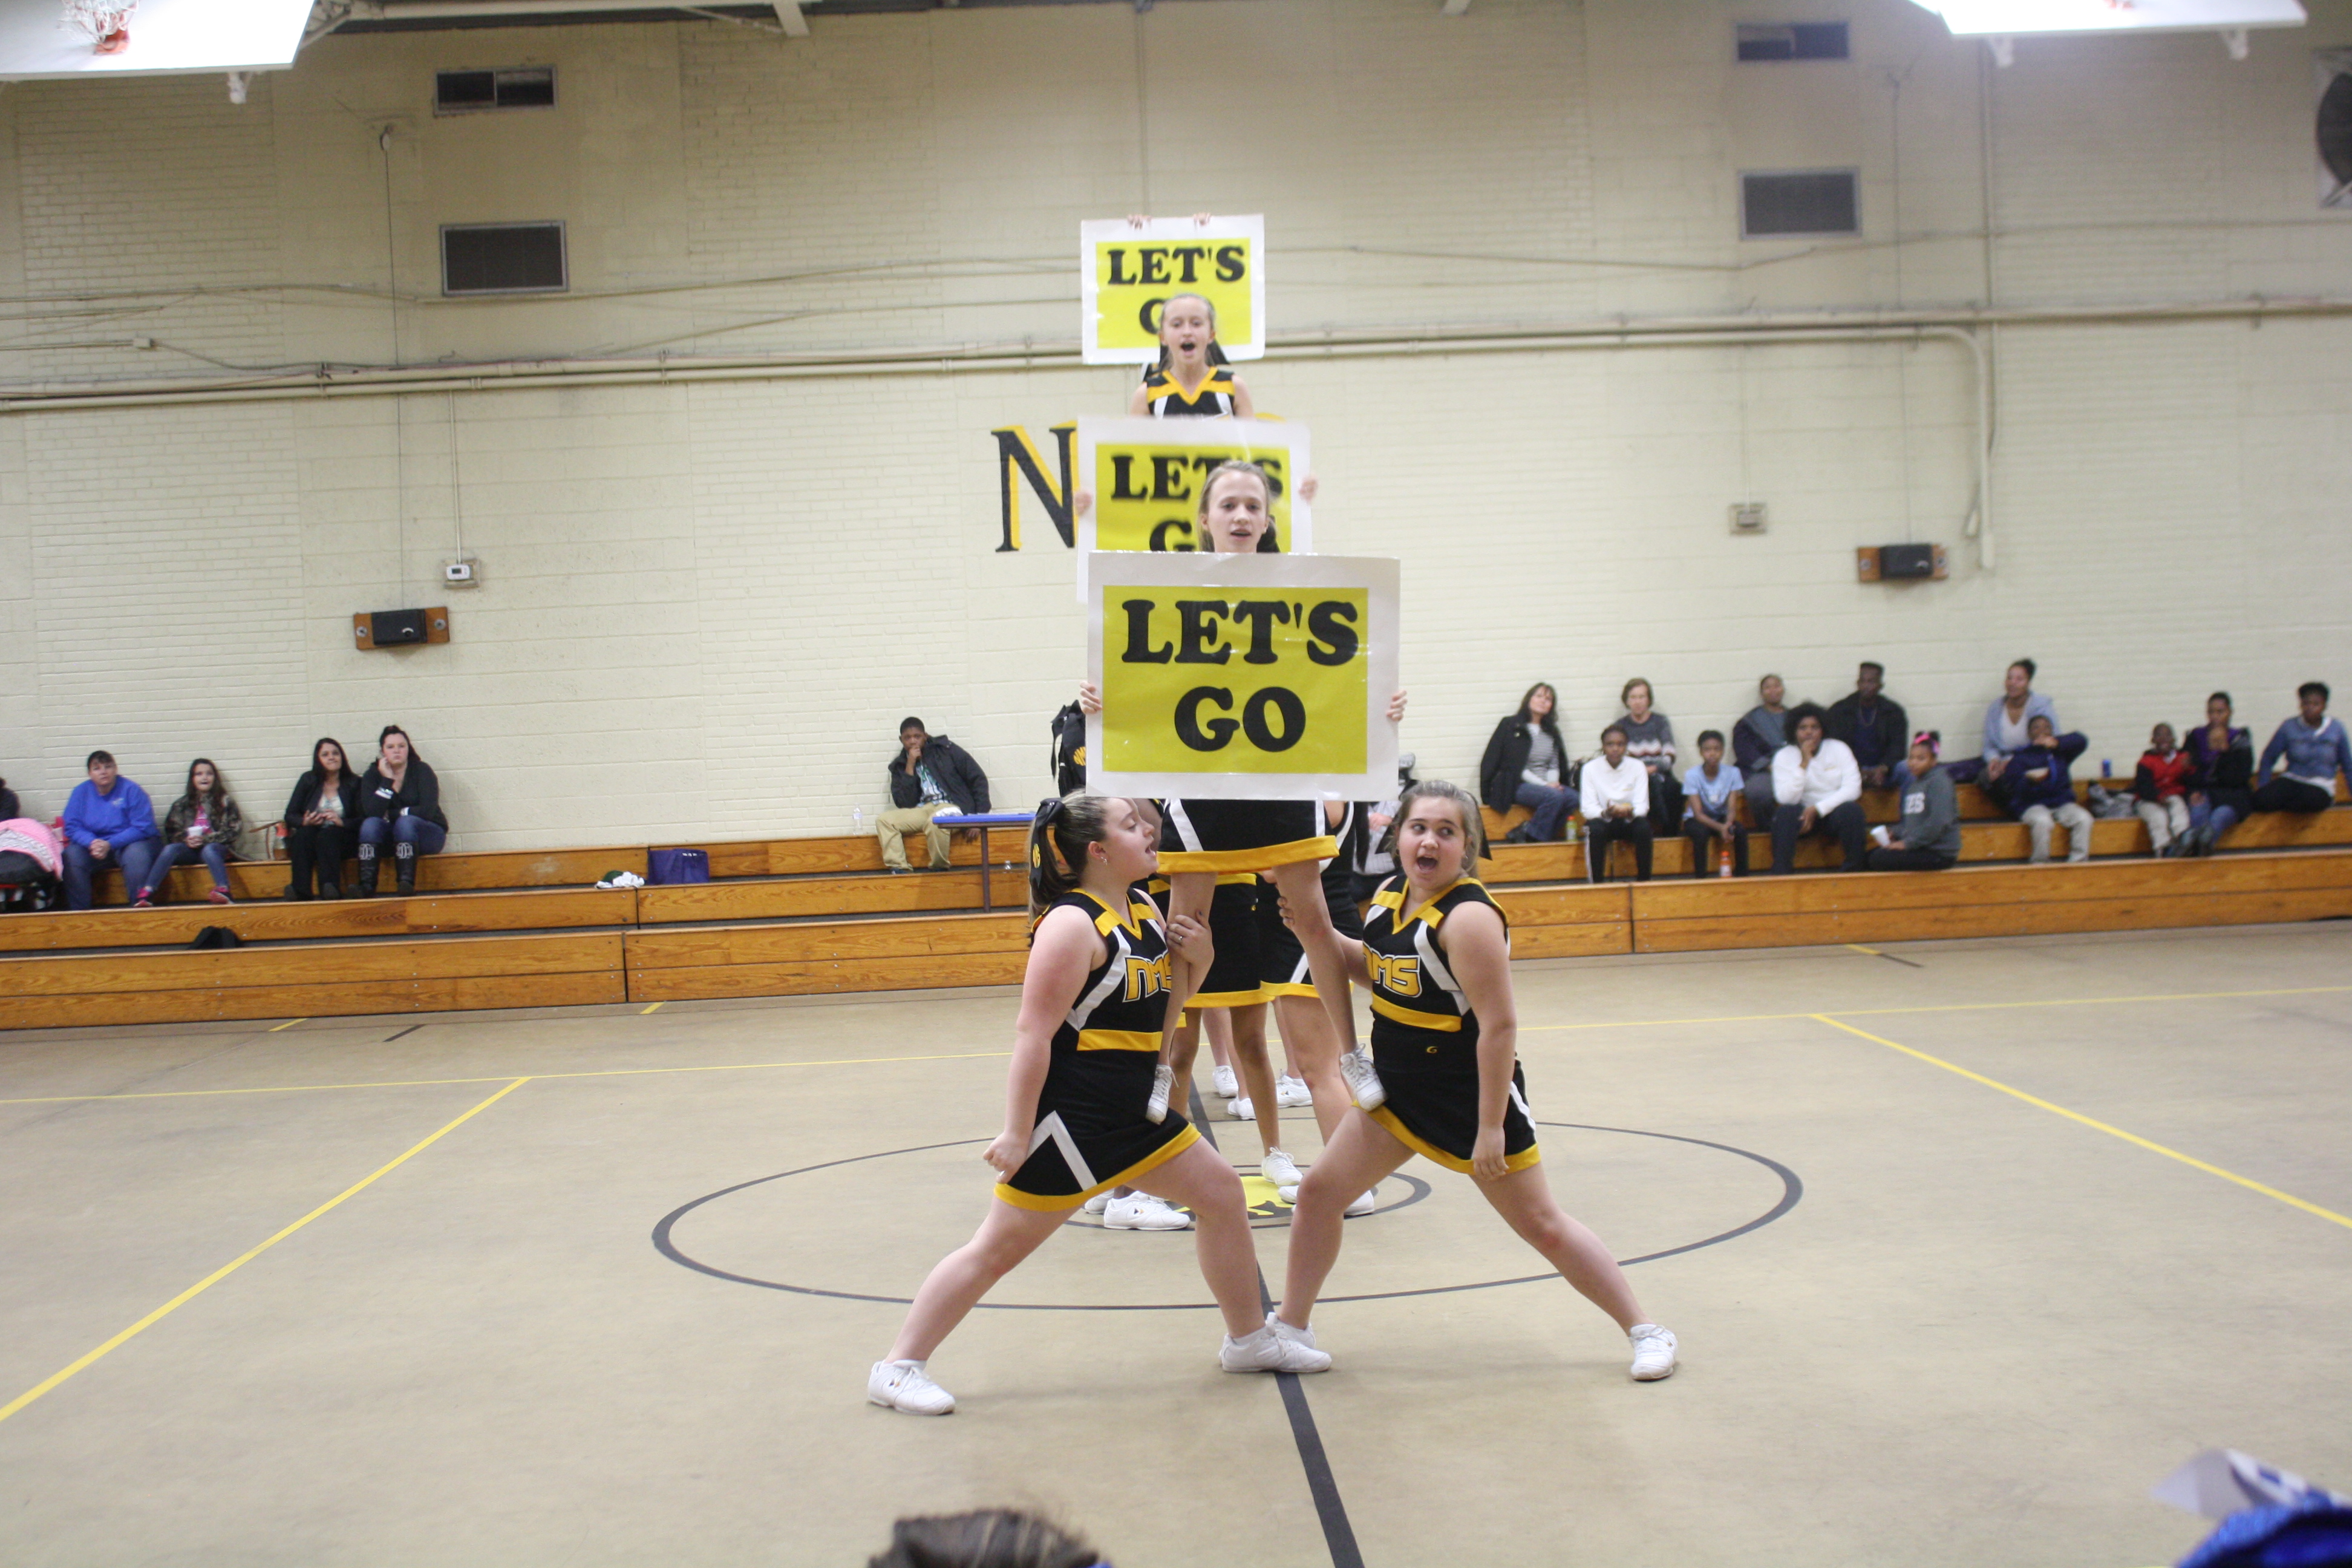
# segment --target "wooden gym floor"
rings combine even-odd
[[[923,1271],[978,1218],[1015,997],[1006,989],[307,1022],[100,1028],[1,1035],[0,1558],[12,1564],[856,1564],[896,1515],[1006,1500],[1045,1507],[1090,1532],[1118,1564],[1993,1564],[2132,1568],[2177,1559],[2204,1528],[2145,1494],[2194,1449],[2231,1445],[2339,1487],[2352,1483],[2352,925],[2313,925],[1520,963],[1523,1051],[1554,1189],[1626,1259],[1647,1308],[1683,1336],[1684,1369],[1661,1385],[1629,1384],[1622,1338],[1518,1247],[1462,1176],[1410,1165],[1348,1246],[1317,1327],[1337,1366],[1293,1384],[1222,1374],[1188,1237],[1071,1228],[1000,1290],[1001,1310],[978,1311],[932,1363],[962,1409],[932,1422],[867,1407],[862,1382]],[[1256,1234],[1267,1278],[1279,1280],[1285,1234],[1275,1205]],[[1221,1117],[1209,1125],[1239,1164],[1255,1161],[1252,1131]]]

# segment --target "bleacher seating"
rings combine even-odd
[[[713,880],[700,884],[599,891],[589,885],[610,870],[646,871],[647,846],[445,854],[423,859],[415,896],[302,902],[283,900],[284,862],[237,863],[235,905],[204,903],[205,873],[181,872],[163,908],[0,915],[0,1028],[328,1016],[1013,984],[1026,954],[1017,836],[997,837],[997,894],[1016,910],[982,913],[977,843],[957,841],[950,870],[887,876],[870,835],[707,844]],[[1680,837],[1658,844],[1654,882],[1585,885],[1581,844],[1499,846],[1480,871],[1513,920],[1515,955],[1532,958],[2352,917],[2352,808],[2309,817],[2263,816],[2235,828],[2211,859],[2153,861],[2137,819],[2097,823],[2092,865],[2026,868],[2027,832],[1964,788],[1964,866],[1938,874],[1693,879]],[[234,930],[247,945],[231,951],[189,950],[187,942],[208,924]],[[1801,865],[1834,865],[1836,846],[1809,840]],[[1891,795],[1867,802],[1874,819],[1892,820]],[[1769,844],[1750,836],[1755,872],[1769,865]]]

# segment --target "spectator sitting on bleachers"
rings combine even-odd
[[[1874,661],[1864,661],[1858,669],[1856,690],[1830,706],[1825,719],[1828,737],[1843,742],[1853,752],[1866,788],[1901,787],[1908,774],[1904,765],[1909,735],[1907,716],[1902,706],[1883,694],[1885,667]]]
[[[153,905],[173,868],[183,860],[201,859],[210,872],[214,884],[207,896],[213,904],[231,903],[226,864],[243,830],[241,812],[222,784],[215,763],[202,757],[191,763],[184,793],[167,811],[161,849],[131,898],[135,908]]]
[[[899,726],[900,749],[887,764],[893,807],[876,817],[878,847],[886,868],[894,872],[910,871],[903,837],[909,831],[924,832],[931,869],[946,869],[950,863],[950,829],[938,819],[990,813],[989,781],[977,761],[944,735],[929,735],[919,718],[909,716]]]
[[[2216,691],[2208,698],[2206,724],[2190,732],[2186,749],[2193,760],[2190,790],[2190,829],[2179,853],[2188,856],[2210,855],[2217,841],[2251,811],[2253,758],[2250,729],[2231,726],[2232,703],[2227,691]]]
[[[68,908],[79,910],[91,909],[93,878],[109,865],[120,865],[126,879],[126,892],[144,883],[160,844],[150,797],[136,783],[121,776],[112,754],[101,750],[91,752],[86,762],[89,777],[70,793],[63,816],[65,836],[63,875]]]
[[[1956,787],[1946,771],[1937,763],[1941,737],[1934,731],[1924,731],[1913,738],[1906,757],[1907,779],[1901,800],[1902,817],[1894,833],[1868,852],[1866,865],[1873,871],[1942,870],[1956,863],[1963,843]]]
[[[1506,843],[1549,842],[1560,838],[1567,818],[1579,805],[1577,791],[1565,781],[1571,761],[1558,725],[1556,692],[1549,683],[1538,682],[1528,689],[1517,712],[1499,721],[1481,761],[1481,796],[1486,805],[1507,815],[1514,805],[1529,805],[1535,815],[1504,835]]]
[[[314,744],[312,765],[294,785],[283,816],[291,876],[287,896],[298,900],[311,900],[314,873],[318,898],[331,900],[342,897],[340,883],[345,860],[353,846],[361,815],[360,780],[351,773],[343,750],[333,738],[322,738]]]
[[[2149,832],[2152,854],[2160,858],[2185,852],[2190,824],[2189,787],[2194,776],[2195,759],[2177,746],[2172,726],[2159,722],[2153,727],[2148,751],[2139,759],[2134,777],[2135,811]]]
[[[2025,747],[2010,754],[2011,784],[2006,796],[2012,813],[2029,827],[2032,844],[2031,864],[2046,864],[2049,860],[2053,821],[2066,826],[2070,836],[2069,863],[2081,864],[2089,858],[2094,818],[2075,798],[2068,763],[2084,751],[2087,742],[2081,733],[2056,734],[2053,721],[2047,715],[2036,713],[2030,722]]]
[[[1742,716],[1734,726],[1731,740],[1732,758],[1744,777],[1750,824],[1768,831],[1777,810],[1771,777],[1771,762],[1788,740],[1785,726],[1785,684],[1778,674],[1766,674],[1759,683],[1759,704]]]
[[[1610,852],[1616,842],[1631,842],[1635,851],[1637,881],[1648,881],[1652,872],[1655,833],[1650,816],[1649,772],[1627,755],[1627,737],[1623,725],[1611,725],[1601,735],[1602,754],[1586,761],[1580,777],[1579,795],[1586,824],[1585,851],[1589,882],[1607,882]]]
[[[2339,770],[2352,779],[2352,743],[2341,721],[2326,714],[2330,693],[2326,684],[2312,680],[2298,688],[2299,713],[2284,721],[2263,751],[2260,762],[2258,785],[2251,801],[2254,811],[2311,814],[2325,811],[2334,805],[2336,778]]]
[[[1853,754],[1844,742],[1825,737],[1825,716],[1819,705],[1806,701],[1790,711],[1786,723],[1792,741],[1776,754],[1772,763],[1776,806],[1772,826],[1772,871],[1787,875],[1794,870],[1794,853],[1800,838],[1815,834],[1835,837],[1842,847],[1843,871],[1863,869],[1868,833],[1861,805],[1862,780]]]
[[[1678,830],[1682,815],[1682,792],[1674,769],[1677,754],[1671,721],[1665,715],[1654,710],[1654,690],[1646,679],[1635,678],[1627,681],[1620,693],[1627,711],[1615,722],[1626,733],[1628,756],[1646,770],[1650,801],[1649,813],[1654,835],[1671,836]]]
[[[433,770],[414,750],[407,733],[394,723],[380,731],[379,758],[363,777],[361,787],[361,821],[358,826],[359,894],[367,898],[376,893],[383,846],[393,846],[397,892],[404,897],[415,892],[417,856],[438,853],[446,845],[448,826],[438,805],[437,778]]]
[[[1696,741],[1700,762],[1685,772],[1682,785],[1686,814],[1682,831],[1692,846],[1693,876],[1711,875],[1717,852],[1727,854],[1733,876],[1747,875],[1747,828],[1737,821],[1735,804],[1744,787],[1740,770],[1724,763],[1725,739],[1718,731],[1703,731]]]
[[[2030,723],[2035,716],[2049,718],[2054,733],[2057,718],[2052,700],[2031,689],[2037,667],[2032,659],[2021,659],[2009,666],[2004,678],[2004,696],[1988,706],[1984,725],[1983,777],[1998,796],[2007,787],[2000,783],[2011,765],[2011,756],[2029,743]]]

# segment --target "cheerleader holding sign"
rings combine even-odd
[[[1078,795],[1042,802],[1030,834],[1032,937],[1009,1079],[1004,1128],[982,1155],[1002,1178],[974,1238],[937,1265],[921,1286],[888,1357],[871,1368],[868,1401],[913,1415],[949,1415],[956,1401],[927,1375],[927,1359],[984,1294],[1097,1193],[1129,1184],[1193,1210],[1199,1266],[1225,1321],[1219,1363],[1226,1372],[1321,1372],[1330,1362],[1308,1335],[1276,1328],[1258,1294],[1258,1268],[1239,1176],[1180,1114],[1151,1122],[1143,1114],[1161,1042],[1171,954],[1200,944],[1201,926],[1180,918],[1165,923],[1139,885],[1156,869],[1155,831],[1133,800]]]
[[[1633,1343],[1631,1376],[1642,1382],[1665,1378],[1676,1368],[1675,1335],[1647,1318],[1613,1256],[1591,1231],[1561,1210],[1538,1166],[1540,1155],[1516,1051],[1516,1017],[1508,965],[1507,920],[1475,877],[1482,834],[1478,803],[1454,784],[1425,780],[1404,792],[1395,816],[1394,854],[1402,871],[1377,891],[1350,972],[1371,991],[1377,1093],[1360,1095],[1300,1187],[1292,1216],[1286,1290],[1274,1322],[1278,1331],[1302,1334],[1341,1246],[1343,1210],[1352,1198],[1417,1154],[1475,1179],[1482,1197],[1582,1295],[1613,1317]]]

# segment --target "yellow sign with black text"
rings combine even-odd
[[[1078,521],[1077,548],[1081,552],[1102,551],[1185,552],[1199,549],[1196,526],[1202,490],[1216,466],[1228,461],[1253,461],[1266,470],[1274,485],[1271,533],[1275,549],[1292,553],[1312,552],[1312,507],[1296,493],[1296,480],[1310,472],[1307,427],[1273,420],[1112,418],[1087,417],[1077,421],[1077,482],[1091,497],[1090,508]]]
[[[1322,556],[1097,553],[1090,559],[1090,662],[1104,710],[1089,721],[1087,786],[1097,793],[1198,798],[1288,799],[1329,794],[1346,799],[1377,798],[1395,779],[1396,729],[1385,713],[1396,679],[1397,564],[1389,559]]]
[[[1261,358],[1264,352],[1263,216],[1228,217],[1087,221],[1081,224],[1083,359],[1088,363],[1148,363],[1158,360],[1160,308],[1176,294],[1196,294],[1207,300],[1215,312],[1216,342],[1229,361]]]

